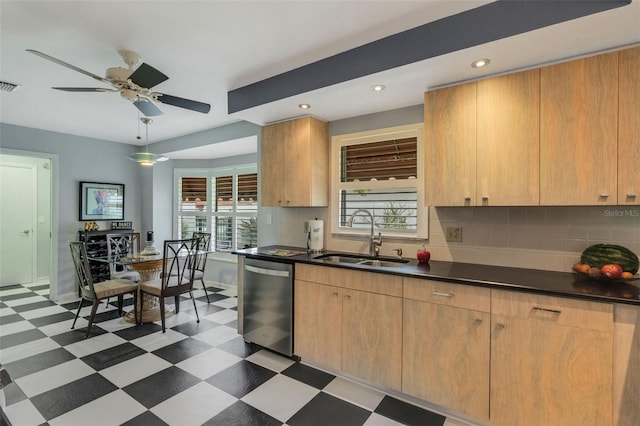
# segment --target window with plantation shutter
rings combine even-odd
[[[427,212],[423,202],[422,181],[423,166],[422,149],[422,124],[412,125],[355,134],[336,136],[332,137],[332,216],[332,233],[369,233],[371,224],[369,216],[365,214],[356,214],[351,227],[348,226],[350,217],[359,209],[367,210],[373,215],[375,231],[389,236],[427,238]]]
[[[256,247],[257,243],[258,183],[256,165],[249,165],[207,170],[177,169],[175,173],[178,198],[176,202],[177,232],[178,238],[186,238],[191,236],[193,232],[212,232],[211,248],[216,251],[227,252],[237,249]]]

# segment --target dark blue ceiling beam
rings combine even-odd
[[[257,82],[228,92],[228,113],[233,113],[296,95],[445,54],[586,16],[630,4],[632,0],[499,0],[494,2],[410,29]]]

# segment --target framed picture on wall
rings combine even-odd
[[[124,220],[124,184],[89,182],[80,182],[79,193],[79,221]]]

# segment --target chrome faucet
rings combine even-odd
[[[371,212],[367,210],[363,209],[356,209],[351,215],[348,221],[348,226],[353,228],[353,221],[357,213],[365,213],[369,216],[371,221],[369,249],[369,256],[377,257],[379,253],[379,248],[382,244],[382,237],[380,232],[376,238],[374,235],[374,218]]]

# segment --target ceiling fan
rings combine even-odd
[[[86,75],[94,79],[112,86],[112,88],[62,87],[53,87],[53,89],[72,92],[119,92],[122,97],[132,102],[144,116],[157,116],[163,114],[161,110],[154,105],[153,101],[207,114],[211,108],[209,104],[157,92],[152,92],[151,88],[167,80],[167,76],[153,67],[145,63],[141,63],[138,67],[133,69],[142,60],[137,53],[127,50],[118,51],[128,68],[117,67],[107,68],[104,78],[36,50],[26,49],[26,51],[63,66]]]

